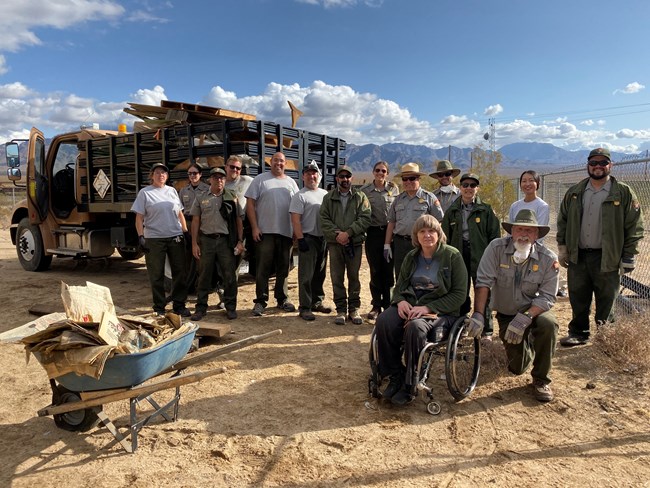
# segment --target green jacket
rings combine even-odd
[[[355,245],[360,244],[365,240],[366,235],[366,231],[370,225],[371,219],[371,208],[367,197],[364,193],[353,188],[350,191],[350,196],[344,212],[338,188],[334,188],[328,194],[324,196],[320,209],[321,229],[325,238],[328,243],[336,243],[336,231],[346,231]]]
[[[417,258],[420,253],[420,248],[415,248],[406,255],[402,265],[397,283],[393,291],[391,304],[396,304],[404,300],[413,306],[423,305],[428,307],[433,313],[440,314],[459,315],[460,308],[466,300],[468,276],[461,253],[451,246],[441,243],[434,254],[434,259],[438,259],[440,263],[438,274],[438,280],[439,288],[423,296],[418,300],[411,284],[411,278],[417,266]]]
[[[481,201],[480,197],[476,196],[473,207],[468,220],[471,259],[470,274],[475,277],[483,253],[491,241],[501,236],[500,223],[491,206]],[[442,227],[447,237],[447,243],[462,252],[463,238],[462,226],[463,222],[462,207],[461,209],[462,198],[458,197],[451,205],[445,213],[442,223]]]
[[[602,228],[602,245],[601,272],[609,272],[617,270],[621,259],[623,255],[638,255],[638,242],[642,239],[644,234],[642,213],[637,197],[632,189],[627,185],[610,176],[611,182],[611,189],[601,208]],[[586,178],[567,190],[561,204],[557,220],[557,239],[558,245],[566,245],[569,253],[569,260],[574,263],[578,263],[578,245],[581,227],[582,207],[582,197],[590,178]]]

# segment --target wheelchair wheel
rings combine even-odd
[[[474,389],[477,383],[480,367],[480,338],[472,338],[467,335],[465,324],[465,317],[460,317],[453,325],[448,338],[446,354],[445,369],[446,379],[448,388],[455,400],[459,401],[467,397]]]
[[[371,374],[369,378],[368,383],[369,394],[374,398],[380,398],[381,396],[379,389],[381,382],[381,378],[378,372],[378,367],[377,354],[376,347],[377,347],[375,334],[374,329],[371,335],[369,351],[369,362],[371,370]]]

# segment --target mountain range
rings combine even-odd
[[[361,172],[371,172],[374,164],[379,160],[383,160],[389,163],[392,172],[397,172],[400,166],[408,162],[415,162],[419,163],[423,172],[433,172],[434,162],[443,159],[450,160],[455,167],[465,171],[471,167],[473,149],[450,146],[446,148],[435,149],[422,145],[414,145],[398,143],[390,143],[382,145],[371,144],[361,145],[348,144],[344,154],[348,164],[354,169]],[[505,172],[544,167],[547,171],[585,162],[590,150],[567,151],[548,143],[514,143],[501,147],[498,151],[502,154],[501,170]],[[612,153],[612,159],[618,160],[626,155],[622,153]]]

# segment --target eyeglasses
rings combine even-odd
[[[448,177],[452,176],[453,173],[450,170],[449,172],[441,173],[437,173],[435,174],[439,177]]]
[[[375,171],[373,172],[382,173],[387,173],[387,170],[378,168],[373,170]]]
[[[350,174],[339,174],[338,177],[340,179],[351,179],[352,177],[352,175]]]
[[[471,188],[473,189],[479,186],[478,183],[462,183],[461,186],[463,188]]]
[[[419,180],[419,176],[412,176],[408,177],[402,177],[402,182],[411,181],[411,182],[414,181]]]
[[[230,165],[228,166],[231,170],[240,171],[241,171],[242,168],[237,166]]]
[[[194,171],[190,171],[187,173],[188,175],[189,176],[199,175],[201,173]]]
[[[610,161],[597,161],[589,160],[588,163],[589,166],[594,167],[598,166],[603,167],[604,167],[610,164]]]

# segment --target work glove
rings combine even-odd
[[[622,259],[620,263],[620,268],[621,274],[629,273],[634,270],[635,266],[635,256],[633,255],[623,255]]]
[[[144,237],[143,235],[139,236],[139,246],[142,252],[146,254],[147,253],[148,253],[150,249],[146,246],[146,241]]]
[[[504,337],[505,342],[512,344],[517,344],[521,343],[524,333],[526,329],[532,322],[532,318],[525,315],[521,313],[518,313],[509,324]]]
[[[569,264],[569,253],[566,245],[558,245],[558,260],[560,265],[565,268],[568,268]]]
[[[384,244],[383,256],[386,261],[386,262],[390,262],[393,256],[392,257],[392,252],[390,244]]]
[[[309,245],[305,238],[304,237],[298,239],[298,247],[300,252],[308,252],[309,250]]]
[[[484,315],[478,312],[474,312],[471,317],[465,320],[465,324],[467,331],[468,335],[473,338],[480,337],[483,330],[485,320]]]

